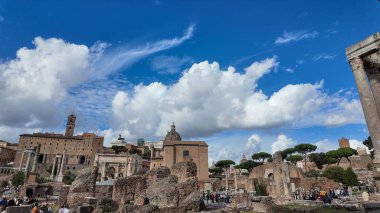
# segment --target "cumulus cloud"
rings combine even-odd
[[[192,66],[189,70],[185,71],[180,79],[172,85],[165,85],[159,82],[155,82],[148,85],[139,84],[129,91],[119,91],[114,98],[112,106],[113,114],[112,124],[113,128],[122,130],[126,129],[136,137],[147,135],[163,136],[170,126],[171,122],[175,122],[179,131],[186,137],[208,136],[226,129],[242,129],[269,128],[285,126],[301,127],[319,125],[339,125],[347,123],[363,123],[363,117],[361,111],[355,113],[357,100],[337,94],[329,95],[323,91],[323,82],[312,84],[303,84],[287,85],[270,96],[265,95],[262,91],[256,89],[258,80],[264,75],[275,69],[278,65],[278,61],[275,57],[255,62],[242,73],[236,72],[235,67],[230,67],[226,70],[221,70],[218,63],[201,62]],[[332,117],[337,114],[347,119],[334,120]]]
[[[36,37],[33,42],[35,46],[35,49],[22,48],[17,51],[17,58],[0,64],[0,94],[2,98],[2,103],[0,106],[0,124],[32,126],[36,126],[42,122],[54,118],[56,112],[59,104],[67,94],[67,88],[75,86],[88,79],[90,63],[89,62],[92,54],[87,46],[72,44],[56,38],[44,39],[40,37]]]
[[[154,57],[151,62],[151,66],[153,70],[158,71],[158,73],[163,74],[173,74],[181,72],[184,65],[187,65],[193,62],[192,58],[187,56],[183,57],[161,55],[161,56]]]
[[[280,134],[277,138],[277,139],[272,145],[272,154],[276,153],[275,152],[283,150],[289,148],[290,148],[297,144],[296,143],[293,139],[289,138],[285,135],[284,134]]]
[[[252,134],[248,139],[248,140],[246,144],[246,152],[249,153],[254,153],[259,151],[260,149],[260,144],[262,140],[260,136],[256,134]]]
[[[62,120],[62,111],[68,111],[61,105],[65,106],[65,102],[72,99],[72,95],[78,92],[72,89],[81,87],[85,82],[97,80],[117,71],[122,68],[131,64],[137,60],[154,53],[177,46],[191,37],[195,26],[190,26],[185,32],[183,36],[170,39],[166,39],[141,46],[133,47],[128,47],[124,46],[111,48],[109,44],[102,42],[97,42],[92,47],[70,43],[62,39],[54,38],[45,39],[37,36],[33,41],[35,47],[30,49],[25,47],[18,50],[15,59],[0,61],[0,96],[3,98],[0,106],[0,125],[31,128],[38,127],[46,127],[59,124]],[[99,96],[88,96],[83,99],[83,103],[93,103],[89,99]],[[100,94],[97,95],[113,97],[116,92],[107,92]],[[75,110],[76,105],[69,105],[70,112]],[[96,104],[102,105],[100,101]]]
[[[312,31],[312,32],[304,30],[300,31],[288,32],[284,32],[282,36],[278,37],[275,42],[275,44],[279,45],[288,43],[293,42],[295,42],[306,39],[311,39],[317,37],[319,33],[316,31]]]
[[[326,152],[332,150],[334,150],[338,148],[338,143],[336,142],[332,142],[327,139],[323,139],[323,140],[315,142],[315,144],[317,147],[317,148],[315,152]]]
[[[367,146],[364,145],[363,142],[355,139],[350,139],[350,141],[349,139],[350,147],[356,150],[357,148],[362,147],[360,148],[365,148],[368,155],[370,152]]]

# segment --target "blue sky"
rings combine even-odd
[[[377,0],[358,1],[186,1],[54,1],[0,1],[0,95],[4,97],[0,109],[0,138],[16,142],[19,134],[27,132],[48,131],[62,132],[67,113],[74,111],[78,117],[77,132],[92,131],[105,136],[107,144],[121,132],[132,142],[138,137],[156,141],[164,136],[172,121],[176,122],[178,130],[185,139],[202,139],[210,144],[210,161],[225,158],[239,159],[242,153],[249,155],[260,150],[271,152],[298,143],[315,143],[321,146],[321,151],[336,147],[338,138],[346,137],[356,144],[368,136],[361,109],[354,80],[345,56],[345,48],[380,30],[380,4]]]

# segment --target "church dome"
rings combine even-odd
[[[173,124],[171,126],[171,131],[168,132],[165,137],[165,141],[181,141],[181,137],[179,133],[177,132],[176,131],[175,126],[173,121]]]
[[[240,164],[244,163],[248,161],[246,158],[246,156],[244,153],[241,160],[240,159]]]

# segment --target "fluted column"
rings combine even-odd
[[[379,116],[373,95],[372,94],[367,77],[365,73],[364,66],[362,59],[357,56],[349,61],[354,75],[360,99],[368,129],[373,143],[374,151],[374,156],[375,158],[373,162],[376,163],[380,163],[380,121]]]

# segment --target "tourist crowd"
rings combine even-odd
[[[22,197],[7,198],[6,196],[2,196],[0,199],[0,212],[6,212],[6,210],[8,207],[17,206],[29,205],[33,205],[32,212],[33,213],[52,213],[52,210],[50,206],[46,205],[44,205],[40,207],[38,205],[37,200],[28,198],[29,197],[20,198]]]
[[[214,203],[229,203],[230,198],[228,194],[229,193],[221,192],[204,192],[203,194],[203,198],[206,202],[206,206],[207,204],[208,206],[209,202]]]
[[[327,191],[321,190],[317,188],[309,190],[305,190],[302,188],[297,188],[293,194],[294,198],[300,200],[320,200],[324,202],[325,203],[331,203],[332,199],[337,199],[341,197],[345,197],[353,195],[352,194],[352,189],[346,186],[344,186],[341,188],[328,189]],[[369,193],[374,193],[373,187],[367,186],[365,190]],[[359,186],[358,189],[360,191],[363,189]]]

